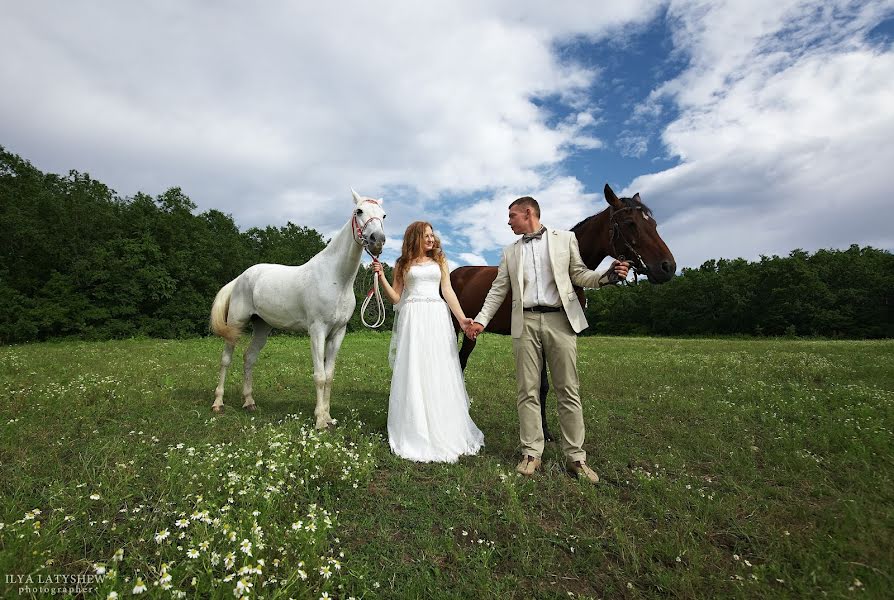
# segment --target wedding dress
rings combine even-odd
[[[388,428],[390,448],[399,456],[416,462],[456,462],[459,456],[477,453],[484,443],[484,437],[468,413],[469,402],[458,358],[457,342],[448,307],[439,294],[441,271],[436,261],[412,266],[407,270],[401,299],[398,304],[389,357],[393,371],[389,401]]]

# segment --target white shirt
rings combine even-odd
[[[523,307],[528,308],[535,306],[542,306],[561,307],[561,301],[549,257],[548,238],[548,230],[538,239],[534,239],[528,242],[522,242],[523,250]]]

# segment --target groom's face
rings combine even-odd
[[[509,210],[509,218],[508,223],[513,232],[517,235],[533,232],[532,223],[532,209],[529,207],[512,206]]]

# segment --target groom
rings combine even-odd
[[[520,438],[523,457],[516,470],[529,477],[539,468],[544,447],[539,395],[542,361],[545,354],[557,396],[562,448],[569,472],[592,483],[598,482],[598,476],[586,463],[586,454],[583,449],[584,427],[576,361],[577,351],[576,334],[589,326],[572,285],[593,288],[626,279],[628,263],[615,261],[604,274],[589,270],[582,261],[575,233],[551,229],[541,225],[539,203],[527,195],[512,202],[509,207],[509,225],[515,234],[523,234],[522,238],[504,249],[497,275],[479,313],[465,333],[474,340],[491,320],[511,288],[512,295],[511,332],[516,362],[517,384],[517,404],[520,426]]]

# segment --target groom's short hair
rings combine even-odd
[[[530,207],[533,211],[535,215],[539,220],[540,216],[540,210],[538,202],[532,197],[528,196],[518,198],[509,205],[510,209],[515,206],[522,208],[526,208]]]

